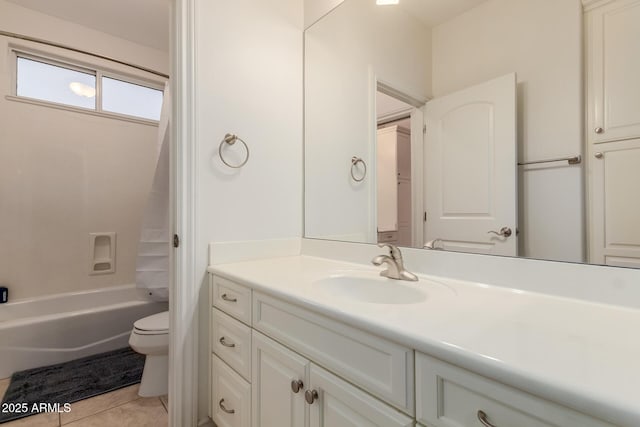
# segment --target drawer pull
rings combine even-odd
[[[291,389],[293,392],[294,393],[298,393],[304,386],[303,381],[301,380],[292,380],[291,385]]]
[[[224,398],[219,401],[219,406],[225,413],[230,414],[235,414],[235,410],[233,409],[227,409],[224,405]]]
[[[220,338],[219,341],[222,345],[226,347],[233,348],[236,346],[234,343],[227,343],[224,336]]]
[[[477,417],[480,422],[481,422],[483,426],[488,427],[498,427],[488,421],[487,416],[485,412],[481,410],[480,409],[477,413]]]
[[[237,302],[237,298],[232,298],[228,297],[226,293],[224,294],[222,294],[221,298],[225,301],[229,302],[233,302],[233,303]]]
[[[308,404],[313,404],[314,402],[318,397],[318,392],[315,390],[307,390],[305,393],[305,399]]]

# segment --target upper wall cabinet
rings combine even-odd
[[[585,27],[587,39],[587,54],[588,140],[595,143],[640,137],[640,24],[640,0],[585,1]]]

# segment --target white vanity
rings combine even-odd
[[[301,255],[210,266],[211,304],[211,417],[218,426],[425,426],[429,427],[492,426],[640,426],[640,406],[636,386],[640,381],[638,346],[631,341],[640,324],[639,310],[456,280],[420,275],[420,282],[395,281],[377,276],[380,269],[365,265]]]

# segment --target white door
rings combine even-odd
[[[305,412],[307,410],[304,398],[306,375],[307,360],[270,339],[253,330],[252,341],[253,354],[252,385],[252,427],[305,427]],[[296,387],[294,392],[294,382]]]
[[[640,181],[640,139],[591,145],[590,167],[591,171],[590,192],[591,219],[590,224],[590,255],[589,262],[616,266],[640,268],[640,199],[637,186]]]
[[[310,376],[310,392],[317,391],[317,397],[314,402],[310,404],[310,427],[412,427],[414,424],[412,419],[389,406],[323,369],[311,363]]]
[[[427,213],[425,228],[425,243],[439,239],[436,246],[449,250],[479,253],[516,256],[517,247],[516,226],[517,214],[516,77],[514,73],[428,102],[425,108],[426,135],[425,140],[425,209]]]

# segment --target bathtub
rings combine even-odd
[[[67,293],[13,302],[0,305],[0,379],[10,377],[13,372],[31,368],[55,364],[127,346],[129,335],[136,320],[155,313],[167,310],[169,304],[162,302],[152,302],[141,300],[135,286],[121,286],[83,292]]]

